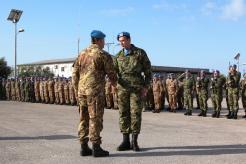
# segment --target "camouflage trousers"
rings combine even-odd
[[[109,108],[113,108],[113,96],[110,92],[109,94],[106,94],[106,107]]]
[[[156,110],[160,110],[161,108],[161,101],[162,97],[160,92],[153,92],[154,98],[154,105]]]
[[[229,108],[231,112],[237,112],[239,109],[238,101],[239,99],[239,89],[237,88],[229,88],[228,91],[228,98]]]
[[[11,91],[10,90],[6,90],[6,94],[7,100],[11,100]]]
[[[188,110],[192,110],[193,108],[193,97],[191,93],[192,92],[185,92],[184,95],[184,105],[187,111]]]
[[[218,111],[216,112],[221,111],[221,105],[223,98],[222,94],[211,94],[211,100],[213,105],[214,111]]]
[[[208,107],[207,103],[208,97],[208,93],[204,91],[200,91],[198,94],[199,99],[200,109],[204,111],[207,111]]]
[[[242,98],[241,96],[242,100],[242,105],[246,113],[246,96],[243,92],[242,94]]]
[[[118,109],[118,94],[117,93],[113,93],[113,99],[114,109]]]
[[[171,110],[175,110],[177,107],[177,99],[176,94],[169,94],[169,108],[170,106]]]
[[[64,94],[64,100],[66,104],[70,104],[69,92],[67,91],[65,91]]]
[[[79,105],[80,121],[78,128],[78,134],[81,145],[83,143],[87,143],[89,139],[92,143],[98,144],[101,144],[101,140],[100,133],[102,131],[103,127],[103,123],[104,105],[104,99],[105,101],[104,93],[101,93],[96,96],[88,96],[84,95],[84,96],[78,98]]]
[[[143,108],[141,94],[141,89],[131,89],[125,88],[119,85],[118,86],[118,96],[119,116],[119,124],[121,133],[126,134],[132,133],[137,134],[139,134],[141,129],[142,111],[142,106]]]
[[[59,104],[59,92],[55,92],[55,103],[58,104]]]
[[[53,104],[55,100],[54,93],[53,91],[49,90],[49,103]]]
[[[59,91],[59,102],[61,105],[64,104],[64,93],[61,91]]]
[[[35,98],[36,102],[40,102],[40,92],[39,91],[35,91]]]

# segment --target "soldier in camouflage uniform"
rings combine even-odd
[[[35,100],[38,104],[40,101],[40,82],[38,77],[36,77],[34,83],[34,88],[35,96]]]
[[[6,100],[6,91],[5,87],[6,85],[6,81],[3,77],[2,82],[0,85],[2,85],[2,100]]]
[[[68,81],[65,77],[63,81],[64,96],[64,100],[65,104],[68,104],[66,105],[70,104],[69,91],[69,86]]]
[[[39,89],[40,93],[40,97],[41,103],[44,103],[45,102],[44,93],[44,88],[43,84],[44,82],[43,78],[40,78]]]
[[[24,88],[25,96],[24,101],[27,102],[31,101],[30,100],[30,90],[29,92],[30,86],[30,81],[28,77],[25,79],[25,82]]]
[[[11,100],[15,101],[16,100],[16,96],[15,85],[15,80],[13,79],[12,78],[10,83],[11,85]]]
[[[208,108],[207,102],[208,98],[208,92],[209,82],[209,78],[205,77],[205,72],[202,70],[200,73],[200,79],[198,80],[196,85],[198,93],[199,98],[199,102],[201,110],[200,114],[197,116],[201,116],[206,117]]]
[[[106,52],[103,49],[105,43],[104,40],[105,35],[101,31],[97,31],[93,30],[91,36],[92,44],[87,48],[83,50],[75,61],[73,70],[72,79],[75,92],[78,98],[80,115],[80,122],[78,132],[81,145],[81,156],[92,155],[95,157],[109,156],[109,152],[104,150],[100,147],[101,141],[100,133],[103,128],[103,120],[105,97],[104,89],[105,87],[105,79],[106,73],[113,84],[116,79],[116,75],[113,68],[113,62],[111,56]],[[93,147],[92,151],[88,146],[88,135],[91,142],[92,142]]]
[[[55,104],[59,104],[60,100],[59,99],[59,94],[58,87],[59,81],[58,83],[58,78],[55,78],[54,88],[55,98]]]
[[[246,118],[246,74],[245,72],[243,76],[244,77],[242,81],[240,83],[241,90],[242,92],[241,93],[242,105],[244,109],[245,113],[245,116],[244,114],[243,118]]]
[[[16,97],[16,101],[20,101],[21,97],[20,92],[20,82],[18,78],[15,80],[15,85]]]
[[[213,78],[211,80],[210,91],[211,89],[211,98],[214,110],[214,114],[213,112],[212,117],[220,118],[218,117],[220,117],[221,105],[223,98],[223,90],[226,80],[227,79],[223,76],[219,74],[221,73],[217,70],[213,72]]]
[[[26,79],[22,78],[20,80],[20,87],[21,97],[21,101],[24,102],[25,100],[25,89],[24,91],[25,85],[25,80]]]
[[[118,85],[117,83],[118,95],[119,111],[120,119],[119,117],[120,130],[123,135],[123,141],[116,150],[121,151],[128,150],[132,148],[135,151],[140,151],[137,140],[140,132],[142,116],[142,108],[143,106],[142,101],[142,97],[146,96],[147,92],[151,79],[151,64],[145,51],[144,50],[134,46],[131,42],[130,34],[127,32],[121,32],[117,38],[123,48],[123,49],[118,52],[115,58],[115,67],[118,77]],[[130,145],[130,141],[129,136],[130,133],[132,133],[132,145]]]
[[[151,112],[156,113],[160,113],[162,103],[161,105],[161,103],[163,90],[163,86],[159,78],[156,76],[159,76],[155,74],[153,80],[152,84],[153,86],[153,95],[154,97],[155,109]]]
[[[169,99],[169,104],[170,110],[168,111],[172,112],[176,112],[177,104],[177,97],[178,85],[177,81],[174,77],[174,74],[170,74],[171,78],[168,83],[167,86],[168,93]]]
[[[237,72],[236,67],[236,65],[232,66],[234,67],[231,67],[228,75],[226,81],[226,83],[228,91],[228,100],[230,108],[229,115],[226,117],[229,119],[237,119],[237,115],[239,108],[238,102],[239,98],[239,94],[240,82],[241,75],[240,72]]]
[[[64,85],[63,87],[64,83],[62,78],[59,78],[58,81],[58,88],[59,100],[59,104],[62,105],[64,104]]]
[[[47,78],[43,78],[43,86],[44,100],[47,105],[49,102],[49,95],[48,86],[48,82]]]
[[[111,84],[111,88],[113,97],[113,109],[118,109],[118,92],[117,94],[118,90],[117,92],[117,87],[112,85]]]
[[[54,90],[54,80],[50,77],[48,81],[48,87],[49,101],[50,104],[54,104],[55,99]]]
[[[69,84],[69,96],[71,105],[74,106],[76,103],[75,93],[72,83],[71,79],[72,80],[70,77],[69,81],[68,86]]]
[[[6,97],[9,102],[11,99],[11,80],[9,79],[8,78],[5,86],[6,92]]]
[[[193,95],[195,88],[195,82],[189,70],[186,70],[185,75],[185,79],[183,80],[184,94],[184,104],[186,111],[184,114],[185,115],[190,116],[192,115],[193,103]]]

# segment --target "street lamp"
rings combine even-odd
[[[17,24],[23,12],[24,11],[13,9],[10,11],[10,13],[7,19],[7,20],[12,21],[15,25],[15,65],[14,72],[15,80],[17,76],[16,77],[17,70],[16,72],[17,68],[16,70],[17,56],[17,36],[18,32],[24,32],[24,29],[19,29],[21,30],[17,31]]]

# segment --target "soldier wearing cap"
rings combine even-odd
[[[158,79],[158,75],[155,74],[153,78],[153,84],[152,82],[153,88],[153,94],[154,98],[155,110],[154,108],[152,112],[155,113],[160,113],[161,107],[161,103],[163,90],[163,86],[159,78]]]
[[[79,137],[81,145],[81,156],[85,156],[92,155],[95,157],[100,157],[109,156],[109,152],[102,149],[100,145],[101,145],[101,138],[100,133],[103,128],[103,120],[105,97],[104,89],[105,87],[105,76],[107,75],[112,83],[116,83],[116,75],[113,66],[113,61],[111,57],[107,52],[103,50],[105,42],[105,35],[102,31],[93,30],[91,33],[91,45],[82,51],[76,60],[73,67],[72,80],[73,85],[75,90],[75,93],[78,98],[80,117],[80,122],[78,130]],[[92,143],[92,150],[88,147],[88,142],[89,138]]]
[[[115,69],[117,73],[118,77],[118,82],[117,86],[118,90],[118,101],[119,111],[120,119],[119,117],[120,130],[123,135],[123,140],[117,149],[119,151],[129,150],[132,149],[135,151],[139,151],[139,148],[137,140],[141,129],[142,111],[143,106],[142,102],[142,98],[147,95],[147,90],[151,80],[151,64],[148,57],[146,53],[143,49],[137,47],[131,43],[131,38],[129,32],[122,32],[118,34],[117,38],[120,44],[124,48],[117,53],[114,61],[115,63]],[[130,141],[129,136],[132,132],[132,145],[130,145]]]
[[[245,113],[245,116],[244,114],[243,118],[246,118],[246,74],[245,72],[243,75],[243,78],[241,82],[240,83],[241,90],[242,92],[241,93],[242,105],[244,109]]]
[[[186,111],[184,114],[185,115],[190,116],[192,115],[193,105],[193,95],[195,88],[195,82],[192,76],[190,71],[188,70],[186,70],[185,75],[185,79],[183,80],[184,96],[184,104]]]
[[[211,90],[211,98],[214,110],[214,113],[212,115],[213,118],[218,118],[220,117],[221,105],[223,98],[223,90],[226,80],[227,79],[223,76],[219,74],[221,73],[217,70],[213,72],[213,77],[211,79],[210,92]]]

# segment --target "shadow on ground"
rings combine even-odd
[[[162,156],[173,156],[184,155],[182,156],[191,155],[214,155],[233,154],[246,154],[246,145],[212,145],[210,146],[190,146],[170,147],[158,147],[142,148],[140,152],[131,152],[131,153],[128,151],[124,153],[122,152],[109,155],[112,157],[143,157]]]

